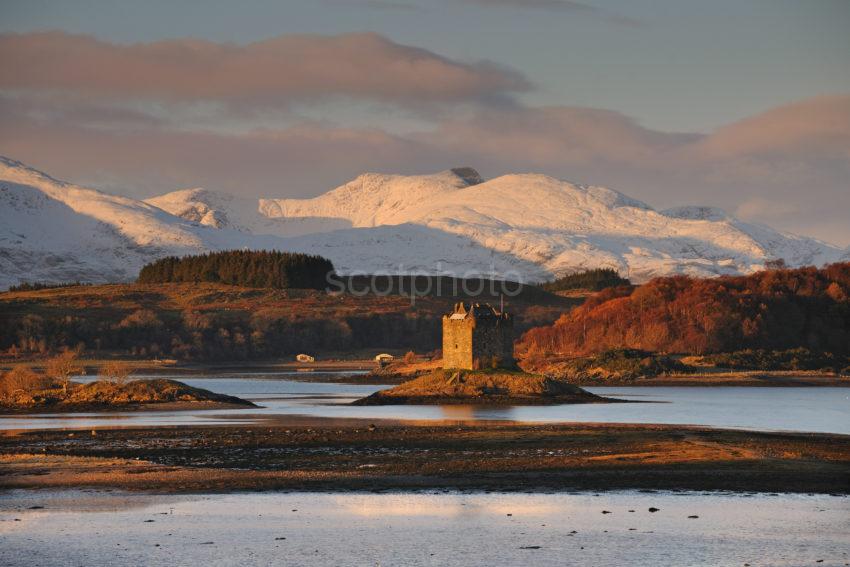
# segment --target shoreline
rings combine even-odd
[[[11,416],[42,415],[72,415],[84,413],[99,413],[148,412],[179,411],[216,410],[235,410],[239,409],[252,410],[261,407],[251,402],[241,403],[206,401],[176,401],[174,402],[107,404],[45,405],[28,407],[0,406],[0,417]]]
[[[74,430],[6,431],[0,438],[0,490],[21,489],[106,488],[145,492],[190,493],[292,490],[340,492],[402,490],[446,490],[528,492],[584,490],[697,490],[747,492],[788,492],[850,494],[850,435],[740,431],[687,426],[620,424],[433,423],[427,424],[355,419],[306,419],[302,425],[266,423],[241,427],[193,426]]]
[[[374,361],[369,359],[330,360],[305,363],[288,360],[271,360],[251,362],[196,362],[174,363],[115,358],[135,366],[136,376],[215,377],[228,374],[292,372],[292,380],[377,385],[396,385],[420,376],[418,372],[381,372]],[[705,371],[682,374],[674,374],[628,380],[601,380],[569,382],[580,387],[630,386],[639,387],[673,386],[690,387],[694,386],[791,387],[850,387],[850,377],[824,371],[750,370],[706,369]],[[0,369],[24,366],[40,368],[44,361],[31,361],[0,362]],[[95,376],[99,367],[107,359],[81,360],[87,372],[86,376]]]

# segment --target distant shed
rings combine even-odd
[[[394,356],[386,353],[381,353],[374,357],[374,361],[382,364],[386,364],[391,362],[394,360]]]
[[[315,357],[307,354],[298,354],[296,357],[296,361],[301,362],[315,362]]]

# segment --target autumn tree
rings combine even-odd
[[[44,376],[37,373],[27,366],[18,366],[0,376],[0,398],[9,398],[20,392],[31,392],[37,390],[48,388],[50,385],[50,380]]]
[[[517,345],[519,352],[529,355],[555,354],[571,356],[593,354],[610,349],[629,348],[649,351],[700,354],[734,351],[748,348],[776,350],[803,348],[816,352],[850,353],[850,262],[820,268],[772,269],[746,276],[701,279],[682,276],[658,278],[633,289],[624,287],[610,288],[590,298],[581,306],[566,314],[553,324],[528,331]]]
[[[45,374],[63,388],[63,394],[67,395],[68,388],[72,376],[81,375],[83,372],[83,368],[78,360],[78,352],[71,350],[67,350],[45,362]]]
[[[118,385],[124,385],[135,370],[134,366],[125,361],[120,361],[119,360],[106,362],[100,369],[100,375],[105,379]]]

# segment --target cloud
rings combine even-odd
[[[392,170],[408,172],[424,166],[426,171],[439,168],[442,160],[425,159],[431,149],[412,141],[374,129],[335,128],[308,122],[277,130],[258,130],[235,134],[198,130],[172,130],[159,125],[122,129],[102,128],[99,124],[89,125],[78,115],[36,120],[24,115],[8,113],[0,105],[0,154],[19,157],[27,163],[56,177],[118,193],[141,197],[151,196],[178,188],[204,186],[211,189],[249,196],[312,196],[337,185],[366,170]]]
[[[421,7],[415,4],[390,0],[323,0],[325,4],[336,6],[353,7],[361,7],[375,10],[388,11],[420,11]]]
[[[396,43],[374,33],[347,34],[335,36],[287,35],[244,45],[192,39],[183,39],[124,45],[99,40],[92,37],[58,32],[0,34],[0,89],[15,90],[56,91],[106,99],[146,99],[166,101],[219,101],[256,107],[284,107],[292,102],[339,96],[391,102],[403,105],[427,102],[459,102],[504,97],[530,89],[530,83],[519,73],[492,63],[464,63],[445,58],[427,50]]]
[[[501,108],[480,107],[468,116],[446,118],[427,131],[392,134],[376,128],[343,128],[332,124],[303,121],[288,127],[234,133],[174,128],[168,123],[116,111],[113,117],[85,105],[41,108],[32,100],[10,104],[0,99],[0,153],[27,162],[56,176],[144,197],[191,185],[255,196],[315,196],[364,172],[427,173],[461,165],[475,166],[486,177],[525,171],[540,172],[579,183],[609,186],[660,208],[691,204],[718,206],[750,220],[841,244],[850,245],[850,122],[850,95],[805,100],[732,123],[710,134],[663,132],[643,127],[628,116],[602,109],[567,107],[528,108],[517,105]]]
[[[630,17],[608,12],[595,6],[570,0],[464,0],[468,3],[490,8],[508,8],[570,13],[578,15],[587,15],[599,17],[610,22],[633,27],[638,27],[642,25],[641,21]]]
[[[512,109],[483,109],[472,117],[445,121],[434,132],[422,135],[421,139],[446,145],[459,152],[466,148],[474,148],[483,153],[543,165],[557,163],[584,165],[600,161],[630,164],[642,164],[695,139],[699,135],[667,133],[649,130],[638,125],[633,119],[613,111],[575,107],[551,107],[529,108],[516,107]]]
[[[850,147],[850,94],[818,97],[775,108],[719,129],[701,144],[697,151],[712,157],[786,155],[792,152],[799,155],[831,154],[836,151],[835,156],[847,160]]]
[[[597,12],[598,8],[583,3],[566,0],[466,0],[467,2],[489,7],[505,7],[552,10],[578,12]]]

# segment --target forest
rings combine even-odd
[[[705,354],[753,349],[782,350],[804,348],[817,352],[850,353],[850,263],[837,263],[822,268],[772,269],[746,276],[703,279],[682,276],[658,278],[638,287],[621,286],[607,289],[590,298],[580,307],[564,315],[553,324],[528,331],[518,343],[518,351],[527,355],[552,354],[574,356],[593,354],[616,348],[628,348],[663,353]]]
[[[621,277],[616,270],[609,268],[600,268],[588,270],[567,275],[549,282],[541,283],[540,287],[545,290],[551,292],[578,290],[600,291],[607,288],[621,286],[627,286],[631,283],[628,279]]]
[[[373,349],[413,350],[424,354],[440,347],[441,319],[462,296],[422,296],[413,301],[403,295],[360,295],[312,290],[259,289],[204,282],[200,283],[90,285],[0,294],[0,357],[17,360],[46,357],[66,349],[84,350],[89,356],[114,355],[142,359],[158,357],[185,360],[241,360],[285,357],[302,352],[319,355]],[[515,315],[518,332],[551,322],[579,301],[548,295],[535,288],[532,294],[506,298],[506,307]]]
[[[335,271],[331,261],[319,256],[273,251],[232,250],[180,257],[171,256],[163,258],[146,265],[141,269],[138,278],[139,283],[213,282],[247,287],[285,289],[291,288],[302,289],[324,289],[327,285],[327,276]]]

